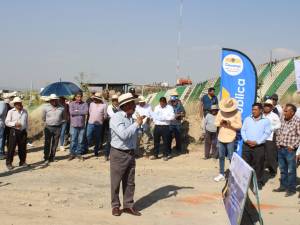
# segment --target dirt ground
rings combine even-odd
[[[202,146],[192,144],[190,153],[172,159],[166,162],[162,160],[152,161],[145,158],[137,159],[136,182],[136,206],[142,213],[141,218],[123,214],[120,218],[111,216],[110,197],[109,162],[104,162],[103,157],[97,158],[87,155],[85,161],[67,161],[67,152],[58,152],[57,161],[46,167],[42,167],[42,149],[31,149],[28,155],[28,162],[32,164],[30,169],[16,167],[13,172],[5,172],[5,165],[3,160],[0,164],[0,225],[66,225],[70,224],[87,225],[121,225],[126,224],[163,225],[167,224],[180,225],[206,224],[219,225],[227,225],[228,221],[223,205],[220,193],[224,183],[217,183],[212,180],[217,173],[219,163],[215,160],[202,160],[203,154]],[[285,198],[283,194],[272,193],[272,189],[278,186],[278,176],[269,182],[260,193],[262,204],[264,221],[266,225],[286,225],[299,224],[300,214],[300,205],[297,196]],[[19,158],[15,157],[15,166]]]

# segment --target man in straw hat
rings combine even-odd
[[[13,168],[12,164],[15,152],[16,146],[18,146],[18,155],[20,160],[19,165],[20,166],[29,166],[26,162],[27,148],[26,150],[27,144],[27,137],[28,119],[28,115],[27,111],[23,108],[22,101],[19,97],[15,97],[12,102],[14,106],[14,108],[9,111],[6,118],[5,123],[9,128],[10,126],[9,141],[9,146],[7,155],[6,164],[8,170],[12,170]]]
[[[94,150],[94,154],[96,157],[99,156],[100,145],[103,140],[101,139],[102,135],[101,135],[103,130],[102,128],[104,120],[107,118],[107,105],[103,103],[103,101],[101,93],[97,93],[92,97],[94,101],[90,103],[89,112],[89,118],[87,128],[87,138],[88,144],[90,147],[92,143],[95,143]]]
[[[219,155],[219,175],[213,179],[217,182],[221,181],[225,179],[224,174],[225,159],[226,153],[230,163],[234,150],[235,152],[235,146],[237,131],[241,129],[242,125],[241,113],[237,107],[237,101],[232,98],[225,98],[227,99],[222,99],[219,106],[220,110],[217,115],[215,120],[215,124],[219,129],[218,137]]]
[[[4,147],[5,147],[3,139],[4,139],[5,124],[5,120],[7,113],[7,108],[6,104],[2,99],[0,96],[0,160],[6,159],[5,158]]]
[[[63,123],[64,109],[58,102],[59,98],[56,94],[51,94],[49,97],[49,104],[46,104],[43,110],[42,115],[42,119],[45,123],[44,134],[45,134],[44,155],[44,160],[45,164],[49,164],[49,162],[53,162],[55,157],[56,151],[58,144],[60,136],[62,123]]]
[[[141,152],[140,151],[140,143],[143,138],[144,146],[145,150],[149,150],[146,148],[149,148],[149,142],[153,137],[150,130],[150,124],[152,117],[153,112],[151,107],[150,105],[146,103],[146,99],[142,96],[140,96],[139,99],[138,104],[136,107],[135,113],[133,116],[134,120],[135,119],[137,115],[145,117],[142,125],[140,130],[139,128],[137,144],[135,154],[138,156],[140,156]]]
[[[276,176],[278,164],[277,161],[277,153],[278,151],[275,140],[275,132],[280,128],[281,124],[279,116],[276,113],[272,112],[273,108],[274,108],[272,99],[268,99],[264,102],[263,109],[263,117],[269,119],[269,120],[271,124],[271,129],[272,133],[271,134],[266,141],[265,146],[265,167],[268,168],[269,172],[271,178],[274,178]]]
[[[136,146],[137,131],[142,124],[144,118],[138,115],[134,123],[132,116],[135,112],[136,104],[136,98],[131,93],[127,93],[120,96],[118,100],[120,107],[120,111],[114,114],[110,120],[111,136],[110,168],[111,174],[111,195],[112,215],[116,216],[120,216],[122,212],[137,216],[142,215],[134,209],[133,204],[134,206],[135,177],[135,170],[136,164],[134,150]],[[120,182],[122,181],[123,195],[123,211],[120,210],[121,205],[119,197]]]
[[[261,103],[254,103],[252,106],[252,115],[245,119],[241,131],[241,135],[244,142],[242,151],[242,156],[245,161],[255,170],[257,176],[258,186],[259,189],[262,189],[264,182],[263,176],[264,176],[265,147],[265,143],[272,133],[271,126],[269,119],[263,117],[263,107]]]

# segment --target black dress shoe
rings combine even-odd
[[[122,213],[119,207],[116,207],[112,209],[112,215],[115,216],[120,216]]]
[[[123,211],[125,213],[136,216],[141,216],[142,214],[134,209],[135,208],[124,208]]]
[[[280,187],[276,189],[273,189],[273,192],[286,192],[286,188],[282,187]]]
[[[70,161],[76,158],[76,156],[74,155],[70,155],[68,159]]]
[[[296,193],[296,191],[287,191],[285,195],[285,197],[289,197],[295,195]]]

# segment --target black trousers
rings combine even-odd
[[[44,130],[45,137],[44,152],[44,160],[53,160],[55,156],[58,145],[59,140],[61,131],[61,126],[46,126]]]
[[[264,171],[265,151],[265,146],[263,145],[261,145],[254,147],[253,148],[244,143],[243,146],[242,158],[255,170],[257,178],[258,183],[263,184],[264,184]]]
[[[5,146],[6,146],[8,150],[9,146],[9,139],[10,131],[10,127],[5,126],[5,129],[3,135],[3,147],[5,152]]]
[[[157,156],[159,155],[159,149],[161,137],[162,137],[164,149],[163,150],[163,156],[165,157],[171,154],[170,144],[171,140],[172,136],[171,138],[170,126],[168,125],[155,125],[154,132],[154,155]]]
[[[278,160],[277,155],[278,157],[278,150],[275,141],[266,141],[265,146],[265,168],[268,168],[271,175],[276,175],[278,166]]]
[[[123,197],[123,208],[132,208],[134,203],[135,181],[135,171],[136,163],[135,159],[134,150],[126,151],[118,150],[112,147],[111,146],[110,157],[110,167],[111,189],[111,204],[112,208],[118,207],[122,206],[121,205],[119,197],[120,185],[122,181]]]
[[[18,155],[20,160],[19,165],[21,165],[25,163],[26,162],[27,148],[27,134],[26,130],[21,131],[13,128],[12,127],[9,131],[9,143],[7,157],[6,161],[6,165],[12,165],[13,160],[15,152],[16,146],[18,146]]]
[[[205,158],[210,158],[212,156],[213,158],[217,158],[218,157],[217,144],[217,132],[212,132],[206,131],[205,134]]]

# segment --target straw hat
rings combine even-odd
[[[60,98],[55,94],[51,94],[48,99],[51,100],[57,100]]]
[[[222,99],[220,102],[219,106],[221,111],[226,112],[232,112],[236,110],[237,108],[237,101],[235,99],[231,98],[225,98],[227,99]]]
[[[269,105],[273,106],[273,101],[271,99],[267,99],[264,103],[264,105]]]
[[[90,98],[97,99],[103,101],[102,94],[98,92],[96,93],[95,94],[95,95]]]
[[[15,97],[12,102],[13,104],[18,103],[22,103],[22,99],[19,97]]]
[[[116,95],[112,95],[111,99],[113,100],[118,99],[118,95],[114,94]]]
[[[145,97],[143,96],[139,96],[139,103],[145,103],[146,101]]]
[[[118,97],[119,106],[125,105],[125,104],[133,101],[134,102],[138,101],[137,100],[131,93],[125,93]]]

